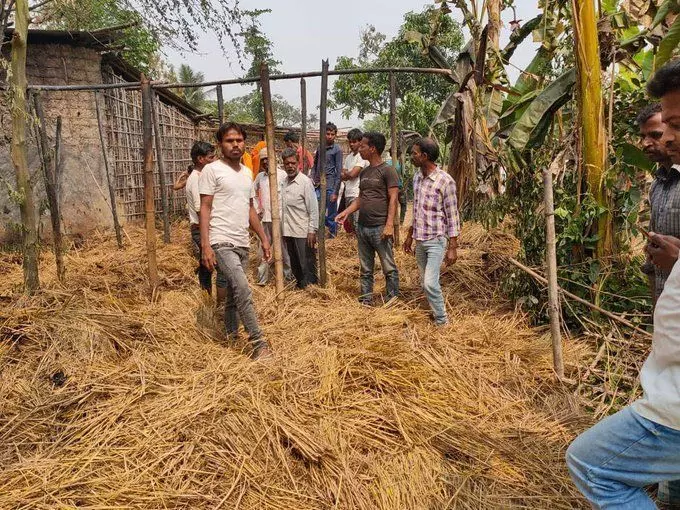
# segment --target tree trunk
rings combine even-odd
[[[605,211],[597,220],[596,229],[598,237],[596,254],[598,258],[612,254],[612,238],[611,217],[607,194],[604,184],[606,148],[606,138],[602,97],[601,70],[596,14],[593,0],[572,0],[573,21],[575,40],[577,66],[579,73],[579,105],[581,120],[581,132],[583,152],[583,158],[589,189],[597,205]]]
[[[39,253],[39,244],[37,226],[37,216],[29,172],[26,140],[27,112],[27,89],[26,66],[27,36],[29,17],[28,0],[16,0],[15,27],[12,40],[11,57],[11,72],[9,80],[11,98],[12,124],[11,157],[16,174],[17,186],[22,223],[23,268],[25,292],[32,295],[39,287],[38,265]]]

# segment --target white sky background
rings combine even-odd
[[[320,70],[322,59],[329,59],[330,69],[334,68],[337,58],[344,55],[356,57],[358,53],[360,32],[370,23],[390,39],[396,35],[406,12],[413,11],[419,12],[427,5],[434,3],[421,0],[348,0],[340,4],[324,3],[317,0],[279,0],[273,3],[262,0],[240,0],[241,9],[259,9],[270,8],[272,12],[261,17],[262,30],[273,41],[273,52],[276,59],[281,61],[280,69],[285,73],[293,73]],[[205,74],[206,80],[228,79],[241,77],[244,73],[240,68],[235,57],[227,60],[214,36],[206,35],[200,39],[198,54],[180,54],[174,51],[167,51],[168,60],[176,66],[184,63]],[[272,81],[272,92],[281,95],[293,105],[300,107],[299,80]],[[524,68],[534,56],[536,46],[529,37],[513,56],[512,63],[520,68]],[[307,105],[309,113],[318,112],[320,92],[320,78],[307,79]],[[539,14],[538,0],[522,0],[517,2],[517,18],[525,22]],[[357,127],[363,122],[355,118],[343,119],[341,112],[328,111],[328,120],[334,122],[341,128]],[[231,85],[223,87],[226,100],[249,92],[253,87]],[[508,22],[512,19],[512,11],[507,10],[503,12],[502,47],[510,36]],[[507,67],[513,82],[518,74],[513,68]],[[459,11],[452,7],[454,18],[461,19]],[[334,77],[329,77],[329,92],[334,81]]]

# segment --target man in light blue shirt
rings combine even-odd
[[[326,207],[325,224],[331,238],[335,238],[337,231],[337,225],[334,220],[337,213],[337,202],[341,181],[341,174],[343,166],[343,152],[340,146],[334,142],[337,135],[337,126],[329,122],[326,128],[326,140],[327,144],[326,151],[325,167],[326,181]],[[314,166],[312,170],[312,177],[315,188],[317,198],[320,202],[320,183],[321,181],[319,151],[317,148],[314,159]]]

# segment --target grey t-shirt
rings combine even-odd
[[[364,169],[360,175],[360,197],[359,225],[366,227],[370,227],[385,226],[387,218],[389,201],[388,188],[398,188],[399,182],[398,176],[394,168],[383,162],[379,165],[374,167],[370,166]]]

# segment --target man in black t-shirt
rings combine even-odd
[[[364,134],[359,147],[360,156],[371,164],[360,173],[360,193],[358,198],[347,208],[336,217],[336,222],[341,223],[353,212],[359,211],[357,234],[361,272],[360,276],[361,288],[360,302],[368,305],[372,303],[374,276],[375,253],[380,259],[386,282],[385,302],[399,296],[399,276],[393,255],[394,217],[397,209],[399,185],[398,176],[394,168],[384,163],[381,156],[386,144],[385,136],[376,132],[369,132]]]

